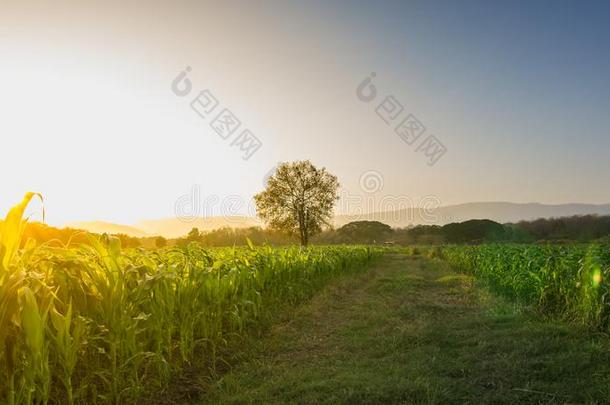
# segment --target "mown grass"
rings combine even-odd
[[[204,387],[207,394],[201,403],[340,403],[344,404],[435,403],[604,403],[609,401],[610,345],[606,336],[554,320],[544,319],[516,305],[493,296],[477,286],[471,277],[454,273],[445,263],[400,255],[387,255],[370,273],[341,279],[300,309],[287,321],[273,328],[266,338],[253,340],[244,353],[244,359],[235,369]]]

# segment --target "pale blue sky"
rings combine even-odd
[[[433,194],[444,204],[481,201],[610,203],[610,130],[610,9],[605,2],[361,1],[281,1],[167,2],[94,3],[62,2],[45,5],[25,2],[3,2],[0,8],[0,96],[2,144],[0,214],[30,189],[44,193],[49,223],[96,219],[125,223],[174,215],[174,201],[198,184],[205,195],[250,197],[262,188],[262,178],[279,161],[307,158],[337,174],[347,194],[362,195],[359,185],[360,174],[373,170],[383,175],[384,185],[374,196],[408,196],[414,201]],[[248,162],[188,106],[192,97],[178,98],[169,89],[173,78],[188,65],[194,93],[208,87],[223,106],[230,109],[264,144]],[[405,143],[375,113],[375,104],[390,93],[405,106],[405,113],[414,113],[449,150],[436,165],[429,167],[424,156]],[[356,98],[356,86],[373,71],[380,98],[369,105]]]

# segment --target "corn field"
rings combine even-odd
[[[122,249],[119,240],[112,237],[90,238],[90,243],[76,247],[37,246],[20,240],[24,227],[23,212],[34,195],[30,193],[10,212],[0,226],[0,403],[17,404],[134,403],[141,394],[149,390],[164,390],[174,376],[194,363],[205,364],[212,371],[224,361],[229,342],[261,328],[282,309],[307,299],[334,276],[360,270],[379,252],[366,247],[316,247],[303,250],[296,248],[277,249],[268,247],[206,250],[195,244],[182,248],[170,248],[152,251]]]
[[[500,244],[496,245],[462,246],[448,246],[432,248],[419,248],[421,253],[426,254],[430,257],[439,257],[447,261],[457,269],[474,275],[485,283],[494,291],[516,300],[518,302],[536,307],[542,312],[559,316],[563,318],[606,331],[610,330],[610,302],[608,278],[610,277],[610,247],[601,244],[543,245]]]

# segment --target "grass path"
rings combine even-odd
[[[424,259],[391,254],[384,256],[365,274],[340,280],[295,312],[289,321],[276,326],[263,338],[255,341],[248,349],[245,360],[205,388],[208,393],[201,403],[339,403],[343,404],[436,403],[610,403],[610,346],[608,337],[594,335],[578,328],[525,313],[475,287],[470,278],[452,272],[445,264]]]

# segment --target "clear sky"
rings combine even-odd
[[[475,201],[609,203],[610,195],[610,2],[512,1],[243,1],[46,2],[4,1],[0,3],[0,113],[1,158],[0,211],[1,215],[28,190],[43,192],[48,220],[52,225],[79,220],[103,220],[122,223],[174,216],[175,201],[198,185],[203,195],[251,197],[263,187],[263,178],[278,161],[309,159],[337,174],[346,194],[362,195],[361,174],[372,171],[383,177],[383,188],[377,187],[374,197],[407,196],[415,201],[434,194],[443,205]],[[262,141],[262,147],[248,160],[209,126],[213,117],[202,118],[189,107],[193,97],[208,88],[222,107],[230,109],[246,128]],[[427,127],[424,137],[433,133],[447,148],[446,154],[431,167],[425,155],[403,141],[375,112],[376,106],[390,94],[404,106],[404,115],[412,113]],[[171,91],[172,80],[189,65],[192,93],[180,98]],[[373,71],[378,97],[367,104],[356,97],[356,88]]]

